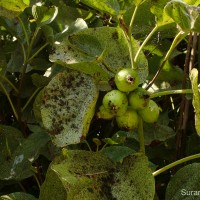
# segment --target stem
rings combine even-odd
[[[28,56],[27,57],[29,58],[30,57],[31,50],[32,50],[33,44],[34,43],[35,39],[40,29],[39,27],[36,27],[36,29],[31,40],[28,50]],[[28,60],[29,60],[29,59]]]
[[[21,44],[22,49],[23,53],[24,59],[23,63],[25,63],[27,59],[26,54],[25,48],[23,44]]]
[[[18,19],[22,27],[25,37],[27,45],[28,47],[29,45],[29,38],[25,27],[23,23],[23,22],[19,16]]]
[[[149,34],[143,42],[139,49],[138,50],[135,56],[134,61],[136,63],[138,58],[141,51],[150,39],[157,30],[158,30],[159,26],[157,26],[157,23],[156,25]]]
[[[18,115],[13,104],[11,99],[7,91],[1,82],[0,83],[0,87],[2,88],[6,95],[10,104],[14,114],[15,117],[18,121]]]
[[[40,52],[41,51],[49,44],[47,43],[46,43],[36,51],[27,61],[27,63],[31,61],[34,57],[38,55]]]
[[[143,121],[141,117],[139,117],[138,131],[139,137],[140,148],[140,152],[145,154],[145,145],[144,138],[143,125]]]
[[[18,93],[18,89],[13,85],[11,81],[4,76],[0,75],[0,79],[1,78],[4,80],[13,88],[16,93]]]
[[[135,8],[135,9],[131,18],[131,20],[129,26],[129,36],[132,35],[133,22],[134,22],[137,11],[139,7],[139,6],[138,4]]]
[[[36,181],[39,188],[40,190],[41,186],[41,185],[36,175],[37,174],[33,174],[33,176]]]
[[[182,31],[180,31],[176,36],[173,41],[171,46],[170,47],[170,48],[164,58],[164,59],[161,64],[159,69],[153,78],[149,83],[149,85],[145,88],[148,89],[149,89],[158,77],[162,70],[166,62],[169,58],[171,54],[175,48],[181,41],[182,39],[186,37],[187,33],[186,33]]]
[[[92,152],[92,150],[88,142],[86,141],[88,140],[84,140],[84,141],[86,144],[90,152],[91,150]]]
[[[41,88],[42,87],[40,87],[36,89],[32,95],[28,100],[26,103],[23,107],[21,111],[22,113],[24,111],[30,102]]]
[[[150,98],[155,98],[161,96],[169,95],[178,94],[192,94],[193,93],[192,89],[181,89],[179,90],[170,90],[158,92],[152,93],[150,96]]]
[[[197,154],[183,158],[172,163],[154,172],[153,171],[153,176],[156,176],[171,168],[175,167],[175,166],[183,163],[193,159],[200,158],[200,153],[198,154]]]
[[[17,104],[18,110],[18,120],[21,124],[21,113],[22,115],[21,108],[21,95],[23,87],[24,80],[24,76],[26,72],[28,62],[30,61],[30,57],[33,45],[36,37],[40,29],[39,27],[36,27],[36,29],[31,39],[30,45],[29,42],[27,43],[28,47],[28,51],[26,55],[24,47],[22,44],[22,48],[24,55],[24,62],[22,66],[22,71],[20,76],[20,80],[18,96]],[[36,52],[37,53],[41,48]],[[31,58],[33,57],[32,55]]]
[[[137,5],[134,10],[130,23],[128,30],[127,41],[128,41],[130,56],[131,61],[131,65],[132,69],[135,69],[136,67],[134,60],[134,54],[132,42],[132,33],[133,23],[135,19],[135,17],[139,7],[139,5]]]

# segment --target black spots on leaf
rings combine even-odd
[[[116,31],[112,33],[112,39],[117,40],[119,39],[119,36],[117,31]]]
[[[58,102],[59,107],[60,106],[64,106],[66,104],[64,100],[60,99]]]
[[[55,125],[49,132],[50,135],[59,135],[60,133],[64,128],[61,124],[59,126],[58,123],[56,127]]]
[[[75,114],[71,114],[73,115],[70,117],[75,118],[76,118],[76,115]]]
[[[62,87],[65,87],[69,89],[74,89],[74,91],[76,87],[78,87],[85,82],[84,76],[83,78],[81,75],[81,77],[77,75],[77,77],[73,76],[68,76],[67,78],[63,79],[62,84],[61,83]]]
[[[87,188],[88,192],[93,193],[94,193],[93,188]]]
[[[76,124],[72,123],[71,126],[72,129],[77,129],[78,128]]]

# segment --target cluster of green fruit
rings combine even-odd
[[[159,116],[159,107],[154,101],[150,99],[149,93],[144,89],[138,86],[140,81],[138,75],[136,71],[130,68],[124,68],[116,74],[114,79],[117,89],[112,90],[105,94],[103,98],[102,104],[99,109],[97,113],[97,117],[104,119],[109,120],[115,117],[118,125],[120,129],[132,130],[138,127],[139,119],[139,115],[143,120],[143,121],[148,123],[152,123],[156,122]]]

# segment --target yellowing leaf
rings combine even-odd
[[[88,132],[90,125],[92,119],[95,111],[95,107],[98,96],[98,90],[96,86],[95,82],[91,76],[75,71],[70,71],[57,74],[44,89],[43,98],[43,102],[41,108],[41,114],[43,123],[48,132],[56,146],[61,147],[71,144],[75,144],[81,142],[81,140]]]
[[[198,88],[198,70],[194,68],[194,69],[191,70],[190,74],[190,78],[192,86],[193,94],[193,101],[192,101],[195,112],[195,127],[198,135],[200,136],[200,96]]]
[[[0,0],[0,7],[2,7],[8,10],[17,12],[21,12],[29,5],[29,1],[26,0],[25,2],[22,0]]]

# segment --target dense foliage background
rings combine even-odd
[[[48,0],[42,1],[30,0],[12,0],[6,1],[0,0],[0,191],[1,199],[51,199],[72,199],[73,195],[78,194],[81,189],[76,187],[67,197],[67,187],[71,188],[70,181],[75,179],[64,172],[62,166],[68,172],[78,174],[77,170],[88,165],[88,170],[94,170],[111,171],[118,166],[116,173],[122,183],[128,180],[127,185],[117,184],[111,176],[102,176],[97,178],[96,172],[91,175],[85,174],[88,182],[96,180],[95,186],[83,192],[87,199],[121,199],[151,199],[153,194],[154,199],[171,199],[173,195],[178,199],[182,199],[184,194],[180,190],[191,191],[199,190],[199,154],[200,149],[199,112],[198,72],[199,66],[199,7],[200,1],[196,0],[173,1],[165,0],[114,0],[70,0]],[[116,72],[123,68],[131,67],[135,65],[140,78],[140,87],[146,88],[150,93],[150,97],[158,104],[162,111],[157,122],[152,124],[144,123],[142,128],[144,133],[145,154],[140,152],[141,139],[138,135],[138,130],[130,131],[120,130],[115,119],[109,120],[99,119],[96,114],[107,91],[116,88],[113,79]],[[68,122],[58,119],[62,110],[67,112],[75,125],[75,132],[85,131],[83,139],[77,143],[78,135],[69,136],[67,148],[60,145],[63,137],[58,144],[54,141],[56,133],[61,131],[62,127],[56,125],[57,121],[67,127]],[[51,123],[53,119],[44,116],[47,109],[41,106],[51,95],[55,98],[71,96],[72,89],[78,93],[77,98],[71,106],[61,103],[53,107],[56,124],[54,129],[50,131],[43,125]],[[83,111],[92,117],[89,128],[85,122],[85,117],[81,118],[77,117],[82,108],[83,100],[89,93],[93,98],[93,103],[89,102]],[[63,78],[59,73],[64,72],[73,74],[75,69],[77,76],[68,83],[69,91],[57,86]],[[88,78],[82,89],[79,85],[89,76],[94,82]],[[44,88],[56,89],[51,93],[45,93]],[[134,191],[140,191],[140,196],[136,197]],[[135,155],[133,161],[128,159],[130,155]],[[136,171],[129,172],[129,165]],[[164,167],[174,162],[168,169]],[[123,196],[126,191],[129,197]],[[94,196],[86,197],[93,192]],[[81,195],[75,198],[84,199]],[[98,87],[98,96],[95,92]],[[185,163],[179,160],[184,158]],[[88,93],[84,93],[87,87]],[[93,114],[91,107],[95,109]]]

